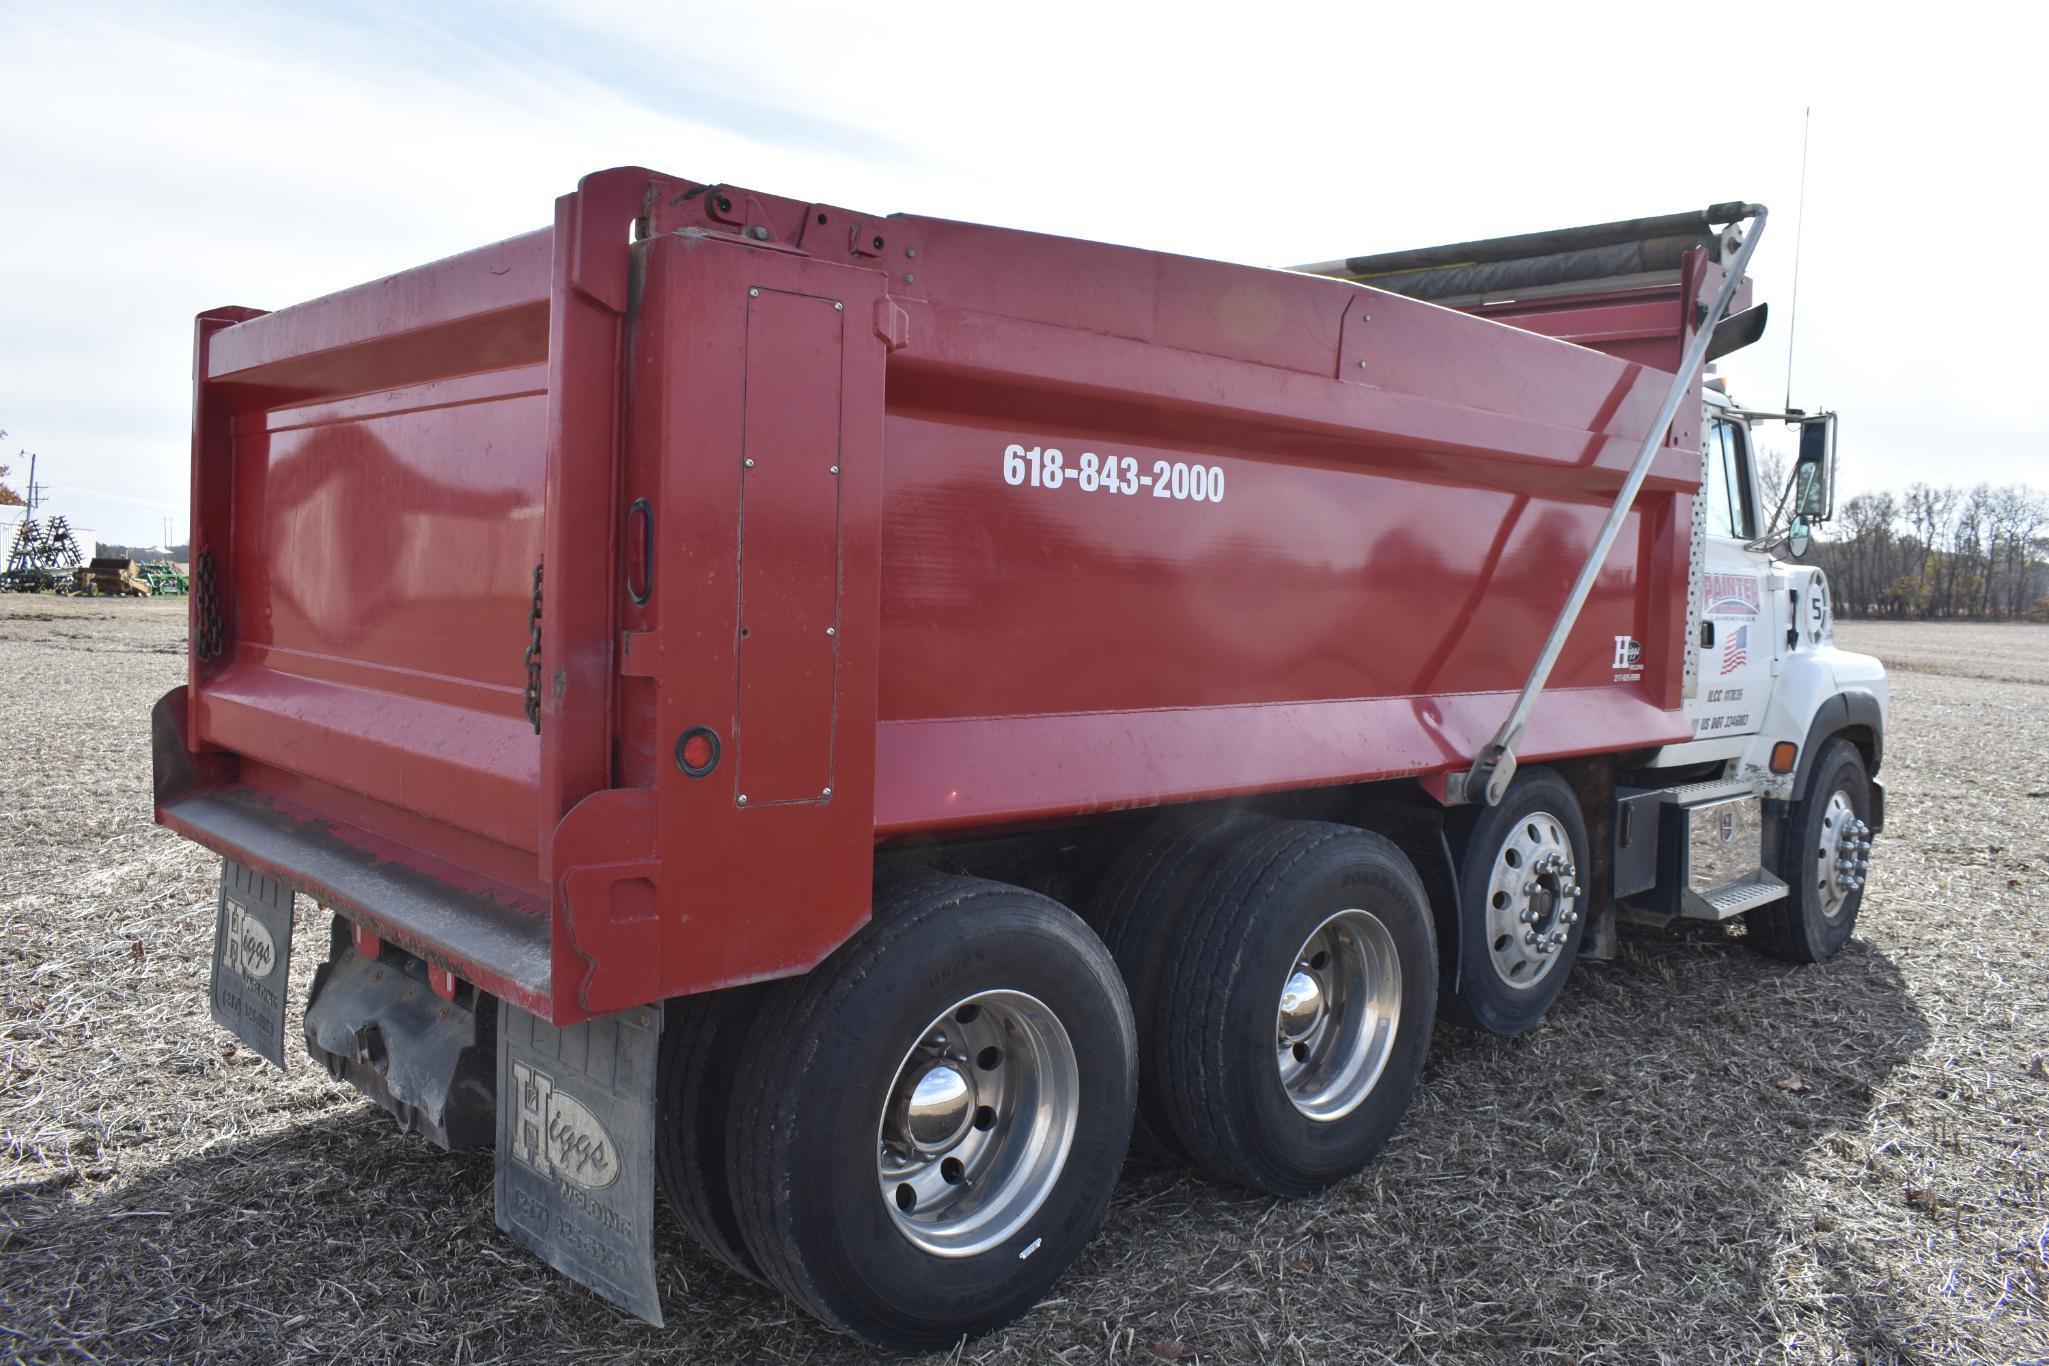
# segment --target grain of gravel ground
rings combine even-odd
[[[1617,963],[1583,967],[1551,1022],[1517,1041],[1442,1028],[1416,1104],[1382,1161],[1319,1199],[1296,1205],[1251,1197],[1167,1165],[1133,1160],[1102,1233],[1047,1301],[1020,1323],[957,1353],[964,1361],[1380,1361],[2021,1360],[2049,1358],[2049,658],[2049,629],[1853,623],[1840,637],[1895,661],[1896,717],[1884,774],[1892,800],[1857,938],[1834,963],[1798,970],[1749,954],[1734,928],[1631,933]],[[145,719],[153,699],[182,676],[182,604],[5,599],[0,615],[0,1353],[38,1358],[380,1361],[865,1360],[872,1355],[668,1237],[659,1268],[670,1327],[649,1330],[561,1279],[493,1229],[490,1155],[443,1157],[301,1059],[281,1078],[208,1023],[205,995],[215,862],[149,824]],[[296,957],[300,999],[317,952]],[[321,942],[302,904],[301,944]]]

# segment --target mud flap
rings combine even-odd
[[[498,1115],[496,1157],[496,1221],[514,1238],[568,1276],[656,1326],[663,1325],[653,1264],[655,1077],[663,1022],[659,1005],[634,1008],[561,1029],[501,1001],[498,1034]]]
[[[210,989],[212,1018],[257,1054],[283,1070],[285,1019],[295,897],[291,889],[232,860],[223,859],[217,903],[217,920]]]

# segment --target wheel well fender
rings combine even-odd
[[[1411,799],[1383,793],[1363,802],[1345,816],[1349,823],[1386,838],[1405,855],[1416,871],[1427,895],[1437,947],[1441,993],[1456,993],[1460,983],[1460,896],[1457,852],[1449,822],[1457,811],[1447,812],[1418,788]]]
[[[1799,755],[1790,800],[1798,800],[1806,794],[1819,753],[1828,740],[1840,735],[1854,743],[1861,753],[1868,774],[1875,776],[1882,765],[1884,719],[1882,706],[1874,693],[1867,689],[1851,688],[1831,694],[1816,708]]]

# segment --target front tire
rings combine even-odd
[[[879,891],[873,920],[819,969],[771,988],[739,1065],[744,1083],[729,1138],[734,1203],[748,1246],[765,1277],[818,1317],[882,1346],[905,1350],[945,1346],[998,1326],[1029,1309],[1061,1274],[1100,1225],[1129,1143],[1136,1085],[1135,1035],[1125,990],[1107,950],[1070,910],[1034,893],[977,879],[930,874],[897,881]]]
[[[1785,898],[1747,913],[1748,938],[1752,946],[1768,956],[1793,963],[1818,963],[1836,954],[1851,938],[1861,902],[1870,845],[1870,784],[1860,752],[1845,739],[1828,740],[1814,765],[1806,795],[1792,805],[1776,872],[1790,886]]]

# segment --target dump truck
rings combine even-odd
[[[1299,1198],[1361,1170],[1410,1104],[1438,1015],[1512,1035],[1548,1013],[1580,957],[1611,953],[1618,920],[1744,919],[1750,945],[1793,962],[1826,959],[1852,933],[1881,816],[1886,680],[1876,661],[1835,648],[1822,574],[1772,556],[1830,514],[1834,416],[1746,411],[1702,382],[1706,362],[1761,330],[1744,272],[1768,215],[1754,204],[1278,271],[932,218],[880,214],[624,167],[585,177],[540,230],[276,312],[222,307],[196,320],[189,676],[153,712],[156,820],[222,857],[210,1008],[250,1049],[283,1066],[298,906],[321,956],[302,1015],[309,1056],[441,1147],[494,1149],[498,1226],[567,1275],[657,1325],[656,1191],[705,1253],[840,1328],[896,1349],[948,1344],[1026,1312],[1098,1229],[1133,1137],[1242,1188]],[[1751,430],[1790,421],[1801,439],[1782,530],[1767,526]]]

